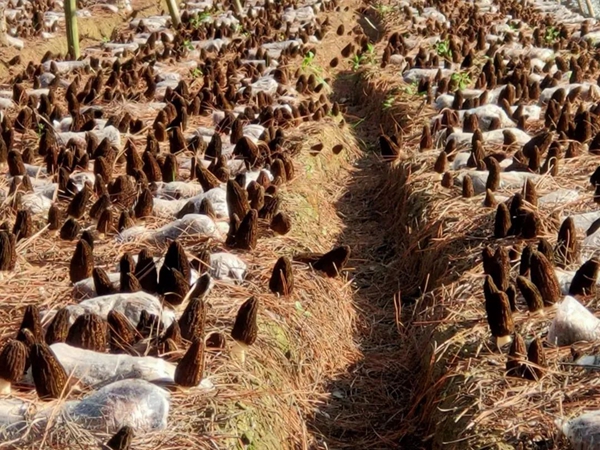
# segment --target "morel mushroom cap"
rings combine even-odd
[[[257,316],[259,302],[256,297],[252,297],[243,303],[238,311],[237,315],[231,334],[232,338],[239,342],[249,346],[255,342],[258,333]]]
[[[202,338],[195,338],[191,345],[177,366],[175,370],[174,380],[176,384],[186,387],[190,387],[197,386],[202,381],[204,366],[204,344]]]
[[[19,381],[24,374],[28,353],[26,346],[21,342],[15,339],[10,339],[3,347],[0,353],[0,394],[9,394],[11,389],[10,387],[12,383]]]
[[[51,348],[44,343],[37,343],[32,346],[30,355],[32,368],[32,373],[37,394],[43,400],[56,399],[60,397],[67,383],[67,375],[63,367],[59,362]]]
[[[67,337],[70,325],[69,320],[70,315],[69,312],[66,308],[60,308],[56,313],[48,327],[46,331],[45,340],[46,344],[51,345],[57,342],[65,342]]]
[[[291,260],[284,256],[279,258],[274,267],[269,283],[269,288],[272,292],[283,296],[288,295],[292,292],[294,283]]]
[[[90,313],[79,315],[69,330],[66,343],[72,346],[93,351],[105,352],[107,344],[107,325],[105,320],[97,314]]]
[[[190,299],[189,303],[181,316],[179,320],[179,325],[183,338],[191,341],[196,337],[202,337],[204,334],[204,329],[206,317],[206,307],[204,301],[199,297],[195,297]]]
[[[345,245],[338,247],[325,254],[313,264],[313,269],[324,272],[329,277],[335,277],[344,268],[348,261],[350,256],[350,247]]]
[[[113,450],[129,450],[131,446],[131,442],[134,436],[134,432],[132,428],[128,426],[124,426],[118,430],[116,434],[112,436],[110,440],[106,444],[106,448]]]

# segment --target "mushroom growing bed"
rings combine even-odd
[[[386,228],[399,232],[394,238],[399,259],[393,263],[409,312],[403,331],[407,346],[416,342],[414,402],[401,428],[407,436],[419,428],[432,448],[598,448],[598,314],[598,228],[600,129],[598,120],[600,60],[596,37],[600,24],[554,2],[500,1],[387,3],[390,13],[382,18],[387,32],[377,53],[377,66],[364,69],[365,95],[385,101],[390,124],[379,138],[381,155],[386,161],[378,207],[387,209]]]
[[[286,187],[297,179],[295,158],[301,153],[311,122],[327,123],[342,149],[344,122],[327,97],[329,85],[316,69],[303,67],[301,58],[314,58],[329,32],[337,1],[266,3],[246,2],[242,15],[234,14],[229,3],[188,3],[181,13],[182,26],[172,28],[170,15],[135,16],[113,32],[111,38],[84,48],[78,61],[50,53],[13,72],[9,82],[1,86],[0,164],[2,168],[0,224],[0,388],[0,440],[16,448],[73,448],[109,441],[110,448],[121,448],[134,437],[140,448],[216,448],[254,445],[258,448],[299,448],[302,414],[311,413],[310,400],[301,408],[287,397],[296,390],[309,392],[321,383],[322,368],[337,372],[345,361],[316,360],[321,349],[334,358],[336,348],[354,352],[351,314],[340,314],[347,288],[339,276],[350,258],[348,246],[308,246],[293,234],[295,216],[286,211]],[[60,18],[61,4],[20,3],[8,22],[29,15]],[[348,335],[346,342],[320,335],[321,321]],[[105,7],[86,2],[80,16]],[[307,324],[312,309],[319,318]],[[327,303],[317,301],[327,292]]]

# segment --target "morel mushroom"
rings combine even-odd
[[[95,313],[89,313],[78,316],[72,325],[67,336],[66,343],[72,346],[84,349],[100,352],[105,352],[107,345],[107,328],[106,321]]]
[[[202,337],[204,334],[204,329],[206,318],[206,307],[204,301],[199,297],[195,297],[190,299],[189,303],[181,316],[179,320],[179,325],[183,338],[191,341],[196,336]]]
[[[32,347],[30,354],[31,359],[32,373],[36,391],[40,399],[45,400],[58,399],[61,395],[67,383],[67,374],[50,347],[44,343],[35,343]]]
[[[243,363],[245,359],[245,351],[247,347],[253,344],[256,340],[258,332],[257,317],[259,302],[256,297],[252,297],[243,303],[238,311],[234,325],[231,334],[232,338],[236,341],[236,345],[232,350],[237,357],[238,355]]]
[[[176,384],[185,387],[191,387],[196,386],[202,381],[204,366],[204,344],[202,338],[195,338],[191,345],[177,366],[175,370],[174,380]]]
[[[141,335],[126,317],[121,313],[115,310],[110,310],[107,316],[107,320],[109,333],[109,341],[110,351],[113,353],[132,353],[132,347],[137,341],[141,339]]]
[[[600,266],[600,262],[595,258],[585,262],[577,271],[574,276],[569,289],[569,295],[581,295],[585,296],[590,295],[594,295],[596,291],[596,283],[598,278],[598,274]]]
[[[514,330],[513,320],[509,301],[507,295],[496,287],[491,277],[487,275],[484,288],[485,298],[485,306],[488,322],[492,335],[497,339],[497,343],[499,347],[503,346],[510,341],[510,336]]]
[[[111,281],[108,275],[104,269],[100,268],[93,268],[92,275],[94,286],[97,296],[101,296],[113,294],[116,290]]]
[[[48,327],[46,331],[45,337],[45,341],[47,345],[51,345],[54,343],[61,342],[59,343],[65,342],[68,335],[69,327],[69,319],[70,315],[68,309],[64,308],[60,308],[56,313]]]
[[[291,260],[284,256],[279,258],[274,267],[269,284],[269,289],[274,293],[284,296],[288,295],[292,292],[294,284]]]
[[[527,357],[527,352],[525,343],[522,337],[519,333],[515,333],[513,341],[511,345],[506,364],[507,376],[519,377],[519,378],[523,376],[524,363]]]
[[[338,275],[346,265],[350,257],[350,247],[346,245],[336,248],[325,254],[312,265],[315,270],[322,271],[330,278]]]
[[[133,428],[127,426],[123,426],[118,430],[116,434],[112,436],[110,440],[106,444],[106,448],[113,450],[129,450],[131,446],[131,442],[134,436]]]
[[[28,352],[26,346],[21,342],[11,338],[4,346],[0,353],[0,395],[10,394],[11,390],[11,384],[19,381],[24,374]]]
[[[93,270],[94,264],[92,250],[88,243],[80,238],[77,244],[76,248],[70,263],[69,273],[71,282],[75,283],[91,276]]]
[[[537,251],[533,251],[531,255],[530,270],[531,281],[536,285],[541,295],[545,306],[549,306],[559,301],[562,296],[562,291],[552,264],[547,259],[543,254]]]

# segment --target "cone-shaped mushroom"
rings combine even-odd
[[[54,353],[50,347],[44,343],[36,343],[32,346],[30,354],[33,378],[37,394],[41,400],[59,399],[66,385],[68,377],[64,369],[57,359]]]
[[[72,346],[84,349],[100,352],[105,352],[107,345],[107,325],[105,320],[96,314],[92,313],[87,313],[76,318],[67,335],[66,343]]]
[[[569,290],[569,295],[573,296],[578,295],[586,296],[589,295],[595,295],[596,291],[596,284],[598,277],[598,273],[600,266],[600,262],[595,258],[585,262],[576,272],[572,280]]]
[[[508,208],[505,203],[499,203],[497,209],[495,218],[494,231],[494,237],[499,239],[500,238],[505,238],[508,234],[511,227],[511,219],[510,214]]]
[[[545,354],[542,342],[537,336],[531,343],[528,350],[527,357],[529,363],[524,370],[524,377],[531,380],[538,380],[544,375],[544,370],[547,366]]]
[[[235,233],[235,247],[242,249],[250,250],[255,248],[257,243],[258,219],[258,215],[257,211],[252,209],[248,211]]]
[[[534,312],[543,309],[544,306],[541,294],[535,285],[528,279],[522,276],[517,276],[517,285],[527,304],[528,308],[530,312]]]
[[[185,387],[193,387],[198,385],[202,381],[204,366],[204,344],[202,338],[195,338],[187,351],[177,366],[175,370],[174,380],[176,384]]]
[[[190,264],[184,248],[177,240],[171,242],[165,256],[163,267],[173,269],[179,271],[184,277],[188,283],[191,281],[191,273]]]
[[[119,429],[117,433],[111,437],[111,438],[106,444],[106,448],[113,450],[130,450],[132,441],[134,436],[134,432],[132,428],[128,426],[124,426]]]
[[[294,284],[291,260],[290,261],[287,257],[283,256],[278,259],[275,265],[269,282],[269,289],[274,293],[284,296],[288,295],[292,292]]]
[[[92,251],[89,245],[86,241],[80,239],[78,242],[70,263],[69,273],[71,282],[75,283],[91,276],[94,265]]]
[[[543,254],[537,251],[533,251],[531,255],[530,270],[530,274],[531,280],[538,289],[542,297],[545,306],[549,306],[560,300],[562,293],[556,274],[552,265]]]
[[[142,218],[147,217],[151,215],[153,210],[153,199],[152,194],[148,188],[145,188],[140,194],[135,205],[134,209],[134,213],[136,218]]]
[[[16,239],[14,234],[4,231],[0,231],[0,271],[12,271],[15,267],[17,257],[16,250]]]
[[[205,345],[208,350],[213,349],[217,350],[221,350],[225,348],[226,344],[226,340],[225,335],[219,332],[214,332],[207,336]]]
[[[565,267],[573,263],[577,260],[579,252],[579,247],[575,224],[572,217],[567,217],[563,222],[559,230],[555,254],[555,258],[559,267]]]
[[[279,212],[273,217],[270,224],[270,228],[277,233],[281,235],[287,234],[291,229],[291,219],[288,214],[283,212]]]
[[[179,320],[179,327],[183,338],[190,341],[194,339],[194,337],[202,337],[204,334],[204,330],[206,318],[206,306],[203,300],[197,296],[190,299],[190,300]]]
[[[10,394],[11,390],[11,384],[19,381],[24,374],[28,352],[26,346],[21,342],[15,339],[10,339],[5,344],[0,352],[0,395]]]
[[[28,305],[25,309],[21,323],[17,335],[17,339],[23,341],[21,334],[22,334],[22,330],[27,329],[31,331],[36,341],[41,341],[43,338],[43,331],[40,320],[40,313],[39,308],[35,305]]]
[[[243,303],[238,311],[231,335],[233,339],[248,346],[253,344],[256,340],[258,331],[257,320],[257,315],[259,304],[257,297],[252,297]]]
[[[135,275],[144,291],[150,293],[156,293],[158,290],[158,274],[154,260],[147,250],[148,249],[142,249],[139,254],[135,269]]]
[[[230,218],[235,214],[240,218],[244,218],[250,209],[246,190],[239,186],[238,183],[233,180],[229,180],[227,183],[227,190],[226,199]]]
[[[485,294],[485,305],[487,316],[488,324],[490,328],[492,336],[496,337],[499,346],[506,344],[514,330],[513,320],[509,301],[505,293],[498,290],[490,276],[486,276],[486,281],[487,289],[484,290]]]
[[[47,345],[51,345],[58,342],[60,343],[65,342],[67,337],[70,325],[69,320],[70,315],[68,310],[65,308],[60,308],[56,313],[48,327],[46,331],[45,337],[45,341]]]
[[[104,269],[100,268],[93,268],[92,275],[94,286],[97,296],[101,296],[113,294],[116,290],[111,281],[108,275]]]
[[[165,301],[174,306],[181,304],[189,291],[190,286],[188,282],[180,271],[163,266],[160,271],[159,284],[159,290],[164,296]]]
[[[322,271],[329,277],[335,277],[340,273],[347,263],[350,257],[350,247],[346,245],[343,245],[332,250],[324,255],[312,265],[315,270]]]
[[[142,337],[130,321],[121,313],[115,310],[110,310],[107,316],[107,321],[109,333],[109,341],[110,351],[113,353],[132,353],[132,346]]]
[[[515,333],[513,341],[511,345],[506,364],[507,376],[519,377],[523,377],[524,363],[527,357],[527,351],[525,343],[522,337],[519,333]]]
[[[120,292],[125,293],[133,293],[141,291],[142,287],[139,281],[131,271],[126,273],[121,273],[120,280]]]

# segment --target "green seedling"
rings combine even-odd
[[[183,48],[187,49],[189,51],[193,51],[194,49],[194,47],[191,41],[189,40],[184,40],[182,44]]]
[[[547,44],[554,44],[555,42],[559,40],[560,35],[560,31],[556,28],[552,26],[551,26],[546,29],[544,38]]]
[[[195,79],[199,78],[203,76],[203,73],[201,69],[197,67],[190,70],[190,75]]]
[[[469,74],[465,72],[456,72],[452,74],[451,79],[453,81],[457,83],[458,89],[463,90],[467,88],[470,84],[471,83],[471,79]]]
[[[452,52],[450,48],[450,43],[448,40],[444,40],[436,43],[434,47],[436,52],[439,56],[447,59],[451,59],[452,57]]]

